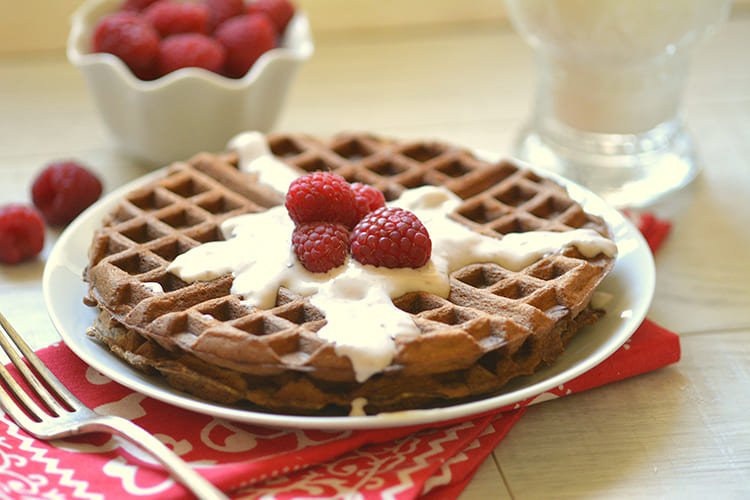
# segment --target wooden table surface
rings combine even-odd
[[[648,317],[680,335],[684,357],[678,364],[632,379],[532,407],[488,459],[463,494],[462,499],[487,498],[750,498],[750,51],[750,14],[739,12],[726,27],[698,48],[685,98],[688,120],[702,153],[704,172],[689,189],[655,209],[674,223],[672,234],[656,258],[656,293]],[[405,137],[436,138],[506,154],[511,138],[526,116],[531,100],[534,75],[530,51],[508,25],[497,24],[432,27],[411,31],[379,30],[356,33],[341,32],[317,37],[315,57],[300,71],[277,129],[327,135],[349,128]],[[108,191],[149,171],[121,154],[103,128],[80,74],[59,53],[0,57],[0,202],[28,202],[31,180],[48,161],[73,157],[90,165],[103,179]],[[49,230],[45,251],[39,259],[16,267],[0,266],[0,309],[37,348],[59,338],[45,312],[40,283],[44,261],[58,234]]]

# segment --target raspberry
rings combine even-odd
[[[226,52],[223,46],[217,41],[205,35],[197,33],[184,33],[171,36],[160,43],[159,70],[161,75],[186,67],[197,67],[218,73],[222,70],[226,57]]]
[[[215,38],[221,42],[227,50],[226,75],[232,78],[239,78],[246,74],[255,61],[264,53],[276,46],[276,34],[272,23],[267,16],[259,14],[243,15],[231,18],[220,25],[214,33]]]
[[[103,17],[98,23],[94,29],[92,49],[96,52],[103,52],[110,53],[120,58],[138,78],[149,76],[155,65],[158,55],[160,38],[158,32],[146,21],[137,14],[132,12],[120,12]]]
[[[153,26],[162,38],[181,33],[208,33],[208,9],[204,4],[178,2],[173,0],[162,0],[146,8],[142,14],[143,18]]]
[[[294,230],[292,236],[292,243],[293,249],[298,259],[306,269],[312,272],[326,272],[343,264],[349,252],[349,230],[340,223],[326,222],[315,222],[298,225]]]
[[[204,2],[208,9],[209,15],[209,23],[208,27],[210,31],[214,30],[223,22],[233,17],[238,16],[244,13],[244,0],[205,0]]]
[[[285,205],[291,218],[297,225],[310,222],[338,222],[350,229],[357,223],[357,206],[354,192],[348,182],[342,177],[336,174],[328,172],[315,172],[296,179],[291,183],[287,193]]]
[[[32,186],[32,197],[34,204],[41,212],[50,225],[64,225],[70,222],[92,203],[98,199],[102,192],[102,184],[96,176],[84,167],[75,162],[67,161],[53,163],[46,167],[37,177]]]
[[[283,34],[289,22],[295,14],[295,6],[288,0],[255,0],[248,4],[246,11],[247,14],[260,13],[264,13],[270,18],[279,34]]]
[[[351,254],[359,263],[390,268],[418,268],[425,264],[430,258],[432,244],[427,230],[415,214],[404,209],[383,207],[372,212],[356,225],[352,232],[351,239]]]
[[[120,8],[120,10],[129,11],[139,11],[143,10],[152,4],[161,0],[125,0],[125,1]]]
[[[369,213],[381,207],[385,206],[385,199],[382,192],[371,186],[359,183],[352,183],[351,186],[355,194],[357,205],[358,217],[357,215],[358,221],[365,217]]]
[[[45,226],[41,215],[33,206],[11,204],[0,207],[0,263],[13,264],[32,258],[41,252],[44,246]]]

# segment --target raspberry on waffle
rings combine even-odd
[[[247,404],[249,408],[301,414],[348,414],[353,401],[364,401],[367,413],[444,405],[485,396],[501,389],[513,377],[531,373],[556,359],[579,328],[594,322],[603,313],[589,305],[594,291],[614,265],[614,252],[588,253],[568,244],[515,270],[484,262],[470,263],[450,272],[446,296],[418,290],[394,298],[391,304],[410,317],[418,335],[395,336],[393,357],[386,365],[363,379],[356,374],[354,358],[342,353],[334,342],[321,334],[329,320],[308,295],[280,286],[270,307],[256,307],[234,291],[232,270],[206,280],[184,280],[167,268],[181,254],[224,238],[220,225],[239,214],[263,214],[284,203],[284,195],[240,169],[240,154],[201,154],[169,167],[164,176],[126,195],[104,221],[92,242],[85,277],[90,286],[87,301],[102,311],[87,333],[140,370],[162,374],[173,387],[219,403]],[[601,218],[587,213],[558,184],[510,162],[486,162],[464,149],[438,142],[403,142],[359,134],[343,134],[328,140],[299,135],[273,134],[267,138],[272,155],[302,172],[333,171],[351,183],[362,183],[378,188],[389,202],[420,186],[438,186],[456,194],[460,201],[449,217],[476,233],[502,240],[506,234],[549,231],[561,233],[587,228],[611,240],[610,230]],[[354,336],[361,325],[351,324]]]

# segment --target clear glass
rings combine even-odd
[[[683,114],[682,99],[689,71],[691,50],[697,42],[727,19],[732,0],[506,0],[509,16],[516,29],[535,51],[537,80],[533,110],[528,122],[518,135],[514,148],[515,156],[536,165],[550,169],[594,191],[616,206],[644,206],[688,184],[698,173],[700,166],[693,140],[686,128]]]

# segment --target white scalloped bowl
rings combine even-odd
[[[152,81],[138,80],[118,57],[105,53],[92,53],[90,40],[95,23],[104,15],[116,11],[123,0],[88,0],[74,12],[67,47],[67,57],[82,73],[104,122],[118,144],[128,153],[156,167],[189,157],[198,152],[223,150],[229,138],[245,130],[269,131],[275,123],[282,109],[291,82],[300,66],[313,55],[314,48],[308,19],[303,12],[298,12],[288,25],[280,47],[263,54],[243,78],[232,79],[198,68],[184,68]]]

